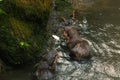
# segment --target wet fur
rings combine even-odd
[[[66,26],[68,27],[64,27],[62,30],[63,36],[65,37],[68,48],[69,48],[70,54],[69,54],[71,58],[79,61],[83,59],[87,59],[90,58],[91,54],[90,56],[90,51],[91,49],[89,43],[85,40],[82,39],[76,29],[72,26]]]
[[[59,56],[57,51],[53,50],[46,53],[46,54],[42,56],[41,60],[35,65],[35,70],[33,76],[33,80],[50,80],[48,79],[52,78],[54,77],[54,73],[53,73],[55,70],[56,62]],[[47,79],[45,78],[49,78]]]

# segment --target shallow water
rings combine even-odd
[[[119,24],[120,18],[120,4],[119,6],[120,1],[118,0],[115,1],[111,0],[76,0],[79,7],[78,10],[79,15],[77,15],[78,21],[79,19],[81,23],[80,23],[81,25],[73,23],[72,25],[73,25],[78,28],[79,31],[81,36],[87,40],[88,40],[91,46],[92,46],[93,52],[92,54],[93,56],[91,60],[91,61],[81,63],[75,62],[77,61],[70,62],[65,59],[62,59],[58,61],[58,63],[62,63],[58,66],[58,73],[57,80],[120,80],[120,58],[119,60],[120,54],[120,22]],[[85,28],[84,28],[82,23],[83,17],[86,17],[88,23],[86,25],[85,23]],[[63,54],[63,53],[64,52],[60,53]],[[75,2],[74,4],[76,4]],[[76,9],[76,6],[75,7]],[[59,74],[60,73],[62,74]]]
[[[120,80],[120,58],[119,60],[120,54],[120,11],[120,0],[80,0],[76,0],[78,5],[79,6],[75,6],[75,10],[76,9],[78,8],[79,12],[79,14],[77,17],[82,23],[83,17],[86,17],[87,21],[87,29],[84,30],[84,29],[77,25],[79,31],[81,36],[89,41],[91,46],[93,50],[92,56],[93,54],[93,56],[91,60],[86,62],[80,63],[73,61],[70,62],[63,58],[61,58],[58,60],[58,64],[56,68],[56,70],[58,73],[56,77],[55,76],[55,80]],[[18,70],[10,72],[9,73],[3,76],[3,80],[30,80],[30,71],[32,70]],[[57,13],[58,12],[54,11],[53,12],[51,15],[52,20],[50,21],[49,25],[56,27],[57,27],[57,29],[56,30],[52,30],[57,34],[54,35],[61,36],[57,32],[58,26],[60,26],[60,22],[57,22],[60,20],[55,19],[59,17],[57,17]],[[65,52],[60,50],[58,51],[62,52],[61,55],[64,56],[68,57]],[[57,47],[58,47],[58,45],[54,46]],[[75,3],[72,4],[76,4],[76,1]],[[76,24],[72,24],[75,25],[76,27]]]

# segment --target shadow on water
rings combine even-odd
[[[31,66],[25,66],[27,67],[23,67],[12,70],[13,69],[9,70],[1,75],[0,76],[0,80],[32,80],[30,79],[31,77],[31,70],[34,70],[32,68],[34,67]]]

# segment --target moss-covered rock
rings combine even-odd
[[[37,21],[39,18],[39,20],[42,19],[47,19],[52,6],[52,0],[7,0],[3,1],[4,6],[5,6],[7,7],[3,7],[7,12],[8,13],[14,16],[19,17],[23,19],[27,18],[28,20]]]
[[[42,53],[44,53],[44,51],[47,45],[47,34],[48,34],[46,30],[46,26],[49,16],[50,11],[52,7],[52,0],[3,0],[0,4],[1,4],[0,15],[0,34],[3,34],[1,35],[0,36],[0,56],[1,60],[5,62],[7,64],[15,65],[19,65],[24,64],[28,62],[36,59]]]
[[[13,32],[13,36],[19,40],[19,39],[24,40],[29,40],[32,36],[33,32],[31,27],[32,26],[28,24],[23,21],[17,19],[13,17],[9,17],[9,21],[11,25],[11,27],[13,31],[11,32]]]

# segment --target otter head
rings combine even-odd
[[[55,66],[56,63],[58,58],[59,58],[59,55],[57,51],[55,50],[51,50],[53,51],[50,51],[42,57],[48,62],[48,63],[51,67]]]
[[[63,28],[62,27],[62,31],[61,29],[63,35],[67,42],[68,43],[69,43],[71,38],[73,37],[71,36],[75,36],[71,34],[72,30],[74,30],[74,27],[72,26],[67,26]]]

